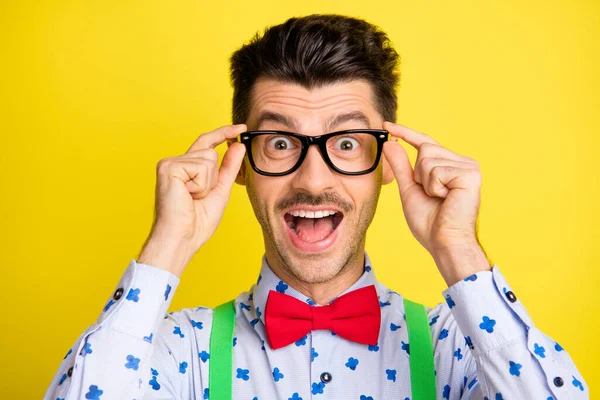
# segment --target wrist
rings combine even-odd
[[[484,251],[478,243],[465,244],[441,247],[432,252],[432,256],[441,274],[449,287],[471,275],[483,271],[491,271],[491,267]]]
[[[173,274],[179,278],[194,254],[190,255],[185,244],[171,240],[153,236],[148,239],[143,248],[137,260],[138,263],[152,266],[164,270]]]

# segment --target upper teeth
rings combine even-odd
[[[317,211],[299,210],[289,211],[288,213],[293,216],[297,217],[312,218],[321,218],[336,214],[338,212],[334,210],[321,210]]]

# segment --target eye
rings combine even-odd
[[[268,140],[267,145],[267,146],[279,151],[282,151],[290,149],[294,147],[292,142],[288,137],[282,136],[276,136]]]
[[[359,146],[359,142],[354,138],[348,137],[340,137],[342,138],[337,139],[334,146],[337,149],[344,151],[350,151],[354,150]]]

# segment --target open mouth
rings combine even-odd
[[[291,232],[294,236],[304,242],[311,243],[320,242],[331,236],[344,218],[343,213],[337,210],[330,209],[316,210],[295,209],[287,212],[284,216],[285,221]]]

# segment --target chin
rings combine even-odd
[[[286,268],[290,274],[300,281],[308,284],[323,283],[330,281],[336,277],[345,267],[352,257],[351,245],[345,245],[339,242],[340,248],[336,246],[320,252],[315,252],[309,253],[300,251],[292,245],[288,243],[286,239],[278,241],[277,250],[283,262],[284,268]]]

